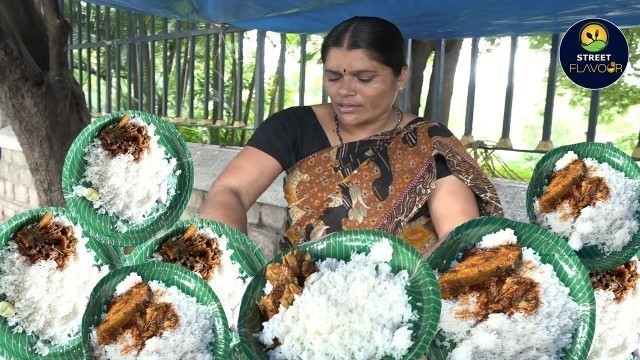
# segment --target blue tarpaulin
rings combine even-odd
[[[640,0],[427,0],[274,0],[268,1],[246,0],[88,0],[92,3],[189,21],[225,24],[241,28],[293,33],[323,33],[339,22],[354,15],[381,16],[397,24],[407,38],[440,39],[485,36],[498,36],[564,32],[574,23],[585,18],[604,18],[621,27],[640,26]]]

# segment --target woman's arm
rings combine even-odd
[[[434,190],[428,200],[429,211],[431,218],[439,239],[441,241],[457,226],[467,221],[479,217],[479,211],[475,195],[463,182],[454,175],[450,175],[437,180]]]
[[[262,151],[246,145],[232,160],[214,181],[200,211],[200,217],[210,219],[224,223],[246,234],[247,230],[247,220],[246,213],[259,197],[271,184],[283,170],[279,162],[269,155]]]

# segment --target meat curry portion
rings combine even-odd
[[[196,225],[191,224],[187,229],[183,235],[179,235],[172,238],[165,242],[161,247],[159,252],[165,262],[167,262],[181,265],[201,275],[206,282],[210,279],[215,269],[220,266],[222,255],[222,251],[218,246],[216,238],[208,238],[198,233]]]
[[[77,246],[78,240],[75,236],[72,226],[64,226],[52,220],[52,213],[46,212],[39,222],[27,225],[17,232],[15,238],[19,253],[28,258],[32,264],[42,260],[52,260],[56,262],[58,269],[62,270],[75,252]]]
[[[115,297],[109,302],[107,315],[97,329],[97,337],[99,345],[107,345],[118,341],[124,344],[123,354],[136,353],[143,349],[146,341],[155,336],[159,336],[165,332],[176,328],[179,322],[179,317],[172,304],[165,302],[153,302],[154,295],[148,283],[142,282],[130,288],[125,294]]]
[[[553,173],[549,179],[549,184],[542,195],[539,201],[539,208],[542,213],[549,213],[557,210],[566,205],[569,210],[565,217],[570,217],[575,218],[579,216],[582,209],[588,206],[593,206],[596,202],[606,200],[609,196],[610,190],[604,178],[593,176],[588,176],[589,170],[584,162],[580,159],[576,159],[562,169]]]
[[[624,299],[626,295],[636,287],[639,277],[636,260],[631,261],[612,269],[601,271],[590,271],[589,273],[592,285],[594,289],[600,289],[613,292],[615,301],[619,302]]]
[[[272,285],[272,289],[270,293],[261,297],[258,303],[263,321],[267,321],[278,312],[280,305],[287,309],[293,303],[294,295],[299,294],[302,292],[306,279],[313,273],[318,271],[309,254],[296,249],[284,255],[281,263],[274,263],[267,265],[266,272],[267,281]]]
[[[473,309],[466,311],[460,315],[465,318],[473,317],[480,321],[485,320],[491,313],[504,313],[510,316],[518,312],[527,315],[535,313],[540,306],[540,292],[539,285],[532,279],[518,274],[518,270],[522,265],[522,248],[518,245],[504,245],[485,249],[474,248],[464,252],[462,261],[452,269],[444,273],[438,280],[442,299],[455,298],[461,296],[469,296],[475,299],[476,303]]]
[[[138,125],[132,122],[129,115],[125,114],[117,124],[110,125],[101,131],[98,135],[102,145],[102,148],[106,151],[113,157],[123,154],[131,154],[137,163],[150,146],[151,138],[147,131],[147,127]]]

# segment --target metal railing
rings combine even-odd
[[[251,31],[220,25],[190,23],[93,5],[76,0],[62,0],[64,12],[73,29],[70,37],[69,56],[76,78],[83,86],[90,112],[95,115],[123,109],[137,109],[156,114],[179,126],[209,137],[207,142],[233,146],[242,146],[256,127],[270,114],[287,106],[327,102],[327,94],[321,86],[319,56],[320,35],[296,35]],[[510,138],[514,77],[514,67],[519,37],[511,37],[511,49],[500,140],[494,145],[475,140],[473,135],[477,61],[480,38],[471,39],[471,54],[463,142],[471,146],[537,153],[543,153],[554,147],[551,139],[554,102],[556,95],[558,49],[560,36],[556,34],[552,38],[542,131],[538,145],[530,149],[514,149]],[[436,47],[435,70],[435,105],[432,109],[431,118],[438,119],[440,115],[444,60],[444,40]],[[585,141],[594,141],[598,123],[600,91],[595,89],[592,94]],[[400,103],[407,109],[409,93],[403,92]],[[319,76],[309,76],[310,72]]]

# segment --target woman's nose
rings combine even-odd
[[[346,77],[342,79],[338,85],[338,94],[342,96],[354,95],[355,93],[355,89],[353,81],[354,80],[347,77]]]

